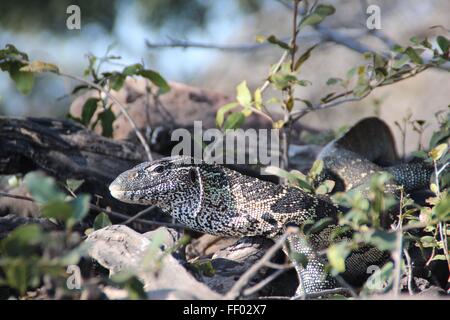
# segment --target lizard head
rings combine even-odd
[[[170,157],[142,163],[122,173],[110,184],[109,188],[111,195],[115,198],[124,202],[137,204],[161,206],[163,208],[177,197],[189,197],[198,194],[199,174],[198,167],[190,157]]]
[[[217,165],[198,162],[189,157],[171,157],[143,163],[121,174],[113,181],[109,187],[112,196],[124,202],[138,204],[157,206],[189,228],[198,231],[218,235],[255,235],[268,234],[275,230],[271,223],[258,223],[257,217],[261,208],[259,204],[263,205],[271,198],[254,201],[252,199],[255,195],[251,189],[259,189],[263,191],[274,187],[271,183],[261,182],[264,186],[254,186],[259,180],[244,176],[236,172]]]
[[[226,187],[227,182],[223,168],[202,162],[198,163],[192,157],[175,157],[165,158],[150,162],[145,162],[121,174],[110,184],[109,189],[112,196],[121,201],[129,203],[148,205],[156,205],[188,227],[195,230],[215,234],[231,233],[233,229],[232,224],[220,214],[228,211],[227,206],[222,196],[227,194]],[[211,223],[217,220],[221,223]]]

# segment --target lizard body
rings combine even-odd
[[[307,239],[299,235],[290,236],[289,241],[292,249],[305,255],[309,259],[306,267],[295,264],[301,282],[297,294],[316,292],[337,286],[336,280],[325,272],[326,261],[317,256],[317,252],[325,249],[336,239],[332,239],[331,234],[338,226],[338,217],[347,209],[338,207],[328,197],[315,195],[293,187],[284,186],[246,176],[219,165],[194,162],[193,158],[176,156],[143,163],[119,175],[110,186],[111,194],[116,198],[125,202],[157,206],[191,229],[210,234],[226,236],[252,236],[259,235],[275,239],[283,233],[288,225],[293,224],[300,226],[328,218],[328,225],[318,232],[309,235]],[[396,157],[392,136],[387,126],[381,120],[370,118],[361,121],[340,138],[333,141],[327,145],[319,156],[324,162],[325,172],[321,179],[332,178],[339,181],[339,188],[345,191],[364,184],[374,173],[384,170],[372,161],[378,160],[392,165]],[[367,267],[385,262],[386,254],[373,247],[363,247],[351,253],[346,261],[346,269],[344,276],[351,281],[366,276]],[[393,184],[405,184],[407,190],[422,187],[428,183],[432,171],[422,163],[407,165],[399,165],[386,169],[394,175]],[[367,139],[375,134],[381,141],[374,141],[373,149],[367,146]]]

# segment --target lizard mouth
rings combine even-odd
[[[128,199],[131,192],[123,190],[120,187],[120,185],[113,182],[113,183],[110,184],[109,189],[111,196],[119,200],[124,200]]]
[[[146,202],[151,200],[147,199],[143,199],[139,197],[146,193],[144,192],[150,188],[145,188],[129,190],[124,190],[122,185],[113,181],[109,186],[109,190],[112,197],[121,201],[133,204],[141,203]]]

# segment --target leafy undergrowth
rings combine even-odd
[[[366,198],[357,192],[333,195],[334,200],[350,209],[340,220],[341,228],[333,234],[338,240],[339,232],[353,230],[353,238],[336,242],[323,253],[329,260],[328,271],[336,276],[345,271],[345,259],[351,251],[365,245],[374,246],[389,253],[391,260],[385,265],[368,271],[373,273],[357,293],[361,297],[382,293],[399,295],[402,275],[408,278],[406,292],[414,293],[413,281],[416,262],[420,264],[421,277],[432,281],[437,277],[435,265],[445,265],[440,286],[448,290],[448,271],[450,264],[448,249],[450,202],[448,191],[450,177],[447,166],[450,158],[447,145],[450,134],[450,113],[444,112],[437,115],[440,129],[434,133],[426,150],[418,150],[414,155],[431,164],[436,170],[425,201],[414,201],[413,196],[399,190],[400,204],[385,192],[388,175],[380,174],[371,179]],[[91,291],[104,283],[126,288],[130,298],[143,298],[142,284],[133,274],[111,279],[101,272],[92,272],[92,263],[87,259],[83,239],[87,233],[111,224],[106,213],[100,213],[92,223],[89,219],[91,195],[75,193],[82,181],[67,181],[62,185],[40,173],[32,172],[22,178],[12,177],[10,183],[15,184],[23,180],[35,202],[39,205],[42,217],[51,221],[51,225],[29,224],[18,227],[0,241],[0,298],[60,298],[101,297]],[[294,95],[295,89],[311,86],[311,81],[301,78],[302,68],[319,44],[314,45],[301,54],[295,40],[304,27],[314,27],[336,12],[332,5],[315,4],[302,13],[298,11],[299,1],[294,1],[292,39],[288,44],[274,36],[258,37],[258,41],[272,44],[284,52],[281,60],[272,67],[263,85],[252,92],[244,81],[237,86],[236,101],[219,108],[216,117],[217,127],[224,131],[239,128],[251,114],[257,114],[271,122],[274,129],[279,130],[281,142],[287,143],[283,151],[286,158],[293,124],[308,113],[363,99],[378,87],[386,86],[414,76],[430,68],[439,68],[449,62],[450,42],[445,36],[437,36],[435,40],[412,38],[407,46],[394,45],[388,55],[371,52],[363,55],[367,63],[350,69],[344,76],[331,78],[325,82],[333,89],[315,102]],[[86,101],[82,109],[81,117],[67,116],[90,129],[99,127],[104,136],[112,137],[115,116],[111,105],[116,104],[131,124],[145,150],[150,154],[146,141],[127,112],[127,108],[110,93],[122,87],[126,77],[144,77],[158,89],[153,93],[149,85],[146,91],[156,99],[171,88],[160,74],[139,63],[126,66],[120,71],[99,72],[103,63],[120,58],[107,52],[103,57],[89,56],[89,64],[83,78],[67,74],[56,65],[42,61],[30,61],[27,54],[8,44],[0,53],[0,69],[8,73],[20,92],[27,94],[32,91],[36,75],[45,72],[77,81],[81,84],[73,90],[73,94],[86,90],[93,90],[96,94]],[[334,182],[330,180],[315,183],[324,166],[318,160],[308,174],[276,168],[269,169],[296,187],[323,196],[333,192]],[[424,121],[412,121],[407,117],[399,127],[405,137],[407,123],[421,136],[426,125]],[[309,234],[326,226],[326,220],[309,224],[302,232]],[[386,211],[394,212],[396,219],[390,227],[383,226],[383,216]],[[283,119],[276,119],[268,109],[276,106]],[[278,95],[266,98],[265,91],[270,85]],[[314,135],[314,141],[329,140],[331,136],[321,137]],[[296,257],[303,263],[308,263],[301,257]]]
[[[450,155],[445,141],[449,138],[450,112],[441,118],[440,128],[432,137],[428,152],[422,151],[415,154],[435,167],[436,173],[428,191],[432,196],[427,197],[425,203],[417,203],[407,194],[401,191],[400,204],[384,191],[389,178],[387,174],[376,175],[371,181],[366,198],[357,192],[335,193],[333,199],[351,209],[340,220],[341,228],[332,235],[338,237],[341,232],[353,230],[353,237],[344,241],[338,241],[322,253],[327,256],[329,262],[328,271],[335,275],[345,272],[345,259],[351,251],[368,244],[390,253],[391,259],[384,265],[367,271],[372,274],[358,292],[360,298],[378,294],[397,294],[404,290],[413,294],[418,292],[413,278],[417,274],[433,284],[446,288],[445,267],[439,276],[437,265],[446,265],[448,261],[448,223],[450,219],[449,172],[445,167],[449,162]],[[22,178],[12,177],[8,183],[17,185],[21,179],[40,208],[41,216],[51,221],[53,225],[29,224],[18,227],[0,242],[0,294],[2,298],[29,298],[78,299],[82,297],[100,298],[101,294],[94,295],[93,288],[107,284],[127,289],[131,298],[144,298],[141,282],[133,274],[109,279],[105,273],[92,271],[92,262],[86,258],[87,252],[83,239],[86,234],[112,224],[104,211],[87,223],[90,209],[90,194],[77,194],[77,190],[84,181],[68,180],[63,185],[38,172],[31,172]],[[293,185],[306,191],[324,195],[332,192],[334,183],[328,180],[318,185],[314,182],[324,166],[320,161],[316,161],[309,173],[305,175],[297,171],[276,171]],[[397,219],[388,229],[382,226],[382,214],[389,209],[394,210]],[[326,226],[326,221],[319,221],[302,227],[306,235],[313,233]],[[407,286],[401,284],[401,278],[407,278]],[[417,267],[418,260],[423,266]]]

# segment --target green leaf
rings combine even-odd
[[[325,5],[319,4],[312,13],[306,16],[302,21],[299,27],[300,29],[306,26],[311,25],[315,25],[321,23],[326,17],[331,15],[335,13],[335,8],[331,5]]]
[[[8,266],[5,271],[7,282],[9,286],[18,290],[22,295],[25,294],[26,290],[28,286],[28,282],[27,280],[28,276],[27,267],[24,261],[18,260],[14,265]]]
[[[390,289],[392,285],[393,278],[394,264],[391,262],[387,262],[382,268],[375,271],[367,280],[364,285],[363,290],[368,293],[373,292],[386,291]]]
[[[405,65],[410,62],[410,58],[406,54],[402,54],[399,59],[395,59],[393,63],[392,64],[392,68],[395,69],[400,69]]]
[[[191,265],[196,271],[201,273],[202,274],[207,277],[211,277],[215,275],[216,271],[210,260],[206,261],[196,261],[191,264]]]
[[[318,194],[322,194],[322,195],[330,193],[333,189],[335,185],[335,182],[332,180],[326,180],[317,188],[316,189],[315,193]]]
[[[304,99],[295,99],[302,102],[307,106],[307,107],[311,109],[313,108],[313,104],[308,100]]]
[[[54,64],[48,63],[41,61],[33,61],[27,65],[23,66],[20,70],[20,71],[25,72],[39,73],[44,72],[48,72],[59,73],[59,67]]]
[[[289,50],[291,49],[289,45],[289,44],[286,43],[280,40],[276,37],[273,35],[272,35],[268,37],[267,40],[270,43],[275,44],[284,49]]]
[[[418,65],[423,64],[423,61],[419,54],[413,48],[409,47],[405,50],[405,54],[411,59],[411,61]]]
[[[264,169],[264,173],[274,175],[284,179],[288,179],[290,183],[295,184],[293,185],[298,184],[299,187],[307,191],[311,191],[313,190],[312,186],[308,183],[306,179],[307,179],[301,172],[296,170],[292,170],[291,172],[287,172],[287,171],[275,166],[269,166]]]
[[[418,151],[414,151],[410,154],[414,157],[420,158],[422,159],[426,159],[428,156],[426,152],[422,150]]]
[[[328,85],[332,85],[339,84],[343,83],[344,80],[340,78],[336,78],[332,77],[333,78],[329,78],[326,83]]]
[[[110,88],[116,91],[119,91],[122,87],[124,83],[126,76],[120,73],[116,72],[115,72],[110,76],[109,80]]]
[[[12,188],[16,188],[20,186],[20,182],[19,178],[15,175],[11,176],[8,180],[8,186]]]
[[[66,181],[66,185],[69,190],[75,193],[78,189],[84,182],[84,180],[68,179]]]
[[[355,73],[356,74],[357,69],[358,68],[354,67],[350,69],[346,72],[346,76],[347,80],[349,80],[354,77]]]
[[[61,192],[58,188],[54,179],[43,174],[39,172],[29,172],[24,178],[24,182],[28,190],[34,199],[40,203],[44,203],[51,200],[64,200],[65,194]]]
[[[220,107],[216,114],[216,124],[218,128],[222,127],[224,121],[225,115],[227,112],[237,107],[238,105],[238,103],[234,102],[230,102],[232,103],[229,103]]]
[[[396,234],[391,232],[387,232],[382,230],[371,230],[361,234],[366,243],[370,244],[376,247],[382,251],[392,251],[396,249],[397,245],[396,240],[397,242]]]
[[[296,83],[298,85],[303,86],[307,86],[312,84],[311,81],[307,80],[297,80],[293,82]]]
[[[35,224],[26,224],[18,227],[8,234],[8,235],[2,242],[2,246],[3,252],[10,256],[18,256],[31,254],[34,249],[31,247],[40,243],[43,239],[43,235],[42,230],[40,226]]]
[[[245,121],[245,115],[241,112],[237,112],[230,114],[225,121],[223,128],[224,130],[233,129],[239,128]]]
[[[332,218],[328,217],[324,218],[323,218],[316,222],[310,227],[306,230],[304,228],[304,232],[308,235],[309,235],[321,232],[322,231],[328,226],[334,224],[334,222]]]
[[[262,96],[261,89],[259,88],[257,88],[254,93],[254,98],[255,108],[259,110],[261,110],[263,101],[262,100]]]
[[[81,118],[81,122],[86,126],[89,125],[90,122],[97,108],[98,102],[101,101],[97,98],[91,98],[87,99],[83,106]]]
[[[161,74],[155,71],[146,69],[141,71],[138,74],[145,78],[146,78],[159,88],[159,93],[162,94],[166,93],[170,91],[170,86],[166,80],[161,75]]]
[[[42,215],[47,218],[51,218],[56,219],[56,220],[65,222],[69,220],[71,218],[73,214],[73,210],[72,206],[68,203],[62,200],[58,199],[54,199],[45,203],[41,208]]]
[[[291,112],[294,106],[294,100],[292,96],[291,96],[286,103],[286,109],[290,112]]]
[[[434,148],[440,143],[444,142],[446,139],[450,138],[450,130],[441,130],[443,131],[438,131],[434,132],[430,140],[429,147],[429,149],[433,149]]]
[[[446,261],[446,258],[444,254],[437,254],[439,255],[435,255],[432,260],[433,261],[438,261],[436,260],[442,261]]]
[[[450,49],[450,42],[446,37],[439,35],[437,38],[437,42],[439,46],[443,52],[443,53],[447,53]]]
[[[306,60],[309,59],[310,56],[312,51],[318,44],[315,45],[307,49],[297,60],[294,66],[294,70],[297,71]]]
[[[111,109],[112,108],[109,108],[98,114],[98,119],[100,120],[102,128],[102,135],[106,137],[112,137],[113,131],[113,122],[114,122],[116,118],[114,114]]]
[[[282,90],[286,90],[290,84],[290,83],[297,82],[297,79],[295,75],[289,73],[287,74],[282,72],[278,72],[274,74],[272,74],[269,78],[270,81],[277,89]]]
[[[420,241],[423,247],[426,248],[433,247],[437,247],[438,244],[436,239],[432,236],[424,236],[420,238]]]
[[[136,63],[138,64],[135,64],[128,66],[123,69],[122,74],[126,76],[130,76],[139,74],[139,73],[143,68],[142,64]]]
[[[128,293],[130,300],[138,300],[147,299],[147,297],[146,292],[145,292],[143,283],[136,277],[134,277],[125,283],[125,288],[128,292]]]
[[[435,161],[439,160],[445,153],[447,151],[448,147],[449,146],[445,143],[441,144],[432,149],[429,153],[430,157]]]
[[[12,63],[10,70],[9,68],[9,73],[11,78],[15,83],[16,87],[22,94],[27,95],[31,92],[34,85],[34,74],[30,72],[19,71],[20,67],[20,63]]]
[[[360,83],[362,84],[358,84],[353,90],[353,94],[357,97],[362,97],[368,93],[371,89],[370,85],[367,83]]]
[[[71,201],[70,202],[73,208],[72,218],[77,222],[81,221],[87,214],[89,212],[90,204],[90,195],[86,194],[82,194],[84,195],[80,195],[76,198]]]
[[[237,86],[236,91],[236,99],[243,107],[247,107],[251,105],[252,100],[252,96],[250,90],[248,89],[246,81],[243,81]]]
[[[103,212],[101,212],[101,213],[97,215],[94,221],[93,226],[94,230],[98,230],[108,226],[112,225],[112,223],[109,218],[107,214]]]
[[[318,159],[319,160],[315,160],[309,172],[309,176],[313,179],[314,179],[320,175],[324,167],[324,164],[322,160]]]
[[[436,205],[433,209],[433,211],[435,215],[439,220],[444,221],[450,220],[450,197],[446,197],[442,198]]]
[[[347,257],[350,253],[350,251],[347,247],[347,243],[346,242],[342,242],[337,244],[332,244],[327,250],[327,254],[328,260],[331,265],[333,268],[337,273],[341,273],[345,271],[345,261]]]
[[[314,190],[313,186],[309,182],[307,177],[299,171],[295,170],[291,170],[289,173],[288,177],[287,177],[290,183],[299,187],[299,188],[304,190],[308,192],[312,192]]]

